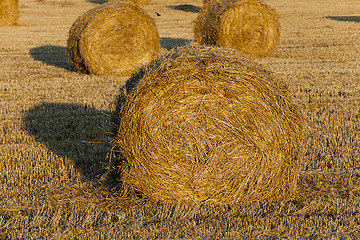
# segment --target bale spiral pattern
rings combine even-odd
[[[0,26],[8,26],[15,25],[19,17],[18,4],[18,0],[1,0],[0,3]]]
[[[195,41],[201,44],[208,44],[222,46],[236,49],[251,57],[262,57],[270,55],[275,49],[279,42],[280,36],[280,26],[276,12],[260,0],[213,0],[205,4],[199,14],[195,22],[194,30],[195,36]]]
[[[101,75],[120,75],[129,74],[135,69],[150,62],[154,59],[159,56],[160,48],[160,38],[154,20],[148,15],[138,6],[132,3],[117,1],[113,1],[99,6],[90,10],[81,16],[75,21],[70,30],[67,47],[69,55],[72,60],[78,69],[83,72]]]
[[[258,66],[236,50],[207,46],[200,47],[195,44],[188,44],[183,47],[172,50],[152,64],[135,74],[127,81],[126,90],[117,100],[117,110],[113,119],[116,130],[113,140],[114,146],[120,150],[119,167],[123,191],[132,193],[139,192],[149,201],[169,203],[245,203],[257,201],[275,201],[291,198],[295,192],[297,177],[297,162],[300,151],[302,120],[295,105],[288,98],[286,85],[267,71]]]

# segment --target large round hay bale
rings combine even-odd
[[[67,46],[70,57],[79,70],[86,73],[91,73],[101,75],[119,75],[130,74],[134,69],[150,62],[160,55],[160,39],[155,22],[145,11],[135,4],[121,1],[114,1],[103,4],[85,13],[74,22],[70,30]]]
[[[120,176],[123,190],[128,193],[140,193],[144,198],[154,202],[173,203],[216,203],[223,204],[286,200],[295,196],[297,177],[297,164],[300,152],[302,124],[302,119],[295,106],[288,97],[286,84],[248,59],[240,52],[232,49],[189,44],[182,47],[172,50],[152,64],[132,76],[125,85],[125,89],[117,100],[117,108],[113,122],[116,129],[113,141],[115,148],[120,151],[117,171]]]
[[[0,26],[6,26],[15,25],[19,17],[18,4],[18,0],[1,0],[0,3]]]
[[[270,55],[279,43],[280,35],[280,26],[276,12],[266,4],[259,0],[212,0],[204,5],[195,22],[194,30],[195,36],[195,41],[201,44],[209,44],[227,47],[236,49],[251,57],[262,57]]]

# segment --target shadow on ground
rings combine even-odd
[[[107,0],[87,0],[87,1],[92,3],[99,4],[107,3],[109,1]]]
[[[75,167],[81,171],[86,180],[91,180],[96,179],[104,173],[107,166],[106,157],[110,151],[111,147],[110,139],[106,132],[108,132],[109,116],[108,112],[77,104],[55,103],[43,103],[30,110],[25,114],[24,129],[34,136],[37,140],[47,145],[51,151],[59,156],[68,158],[72,160]]]
[[[167,7],[172,9],[181,11],[188,12],[199,13],[201,9],[201,7],[195,6],[194,5],[182,4],[183,5],[167,6]]]
[[[171,38],[163,37],[160,39],[160,43],[162,48],[166,48],[168,50],[173,49],[171,48],[183,46],[189,42],[191,41],[191,40],[179,38]]]
[[[63,68],[69,71],[76,71],[76,68],[72,63],[68,55],[66,47],[50,45],[46,45],[38,47],[30,49],[30,53],[34,60],[43,62],[44,63],[48,65],[55,66],[61,68]]]
[[[351,22],[358,22],[359,24],[360,20],[360,16],[327,16],[326,18],[338,21]]]

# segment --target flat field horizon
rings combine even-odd
[[[69,29],[75,20],[85,12],[104,3],[99,0],[19,0],[20,17],[16,26],[0,27],[0,239],[171,239],[325,238],[330,239],[360,239],[360,12],[360,3],[356,0],[333,1],[329,0],[302,0],[296,1],[268,0],[264,1],[278,13],[281,26],[280,42],[273,54],[268,57],[254,60],[273,72],[287,83],[292,100],[298,104],[305,120],[304,143],[305,153],[299,164],[299,187],[305,189],[298,198],[288,202],[262,203],[223,206],[199,205],[192,206],[133,203],[120,197],[118,192],[104,189],[99,182],[106,171],[111,154],[110,118],[116,97],[129,76],[99,76],[79,73],[68,57],[66,47]],[[202,7],[202,1],[168,0],[152,0],[150,4],[141,6],[155,20],[161,39],[162,53],[193,40],[193,23]]]

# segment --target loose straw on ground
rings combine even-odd
[[[140,5],[145,5],[150,4],[151,0],[125,0],[123,1],[129,2],[130,2]],[[111,1],[121,1],[123,0],[108,0]]]

